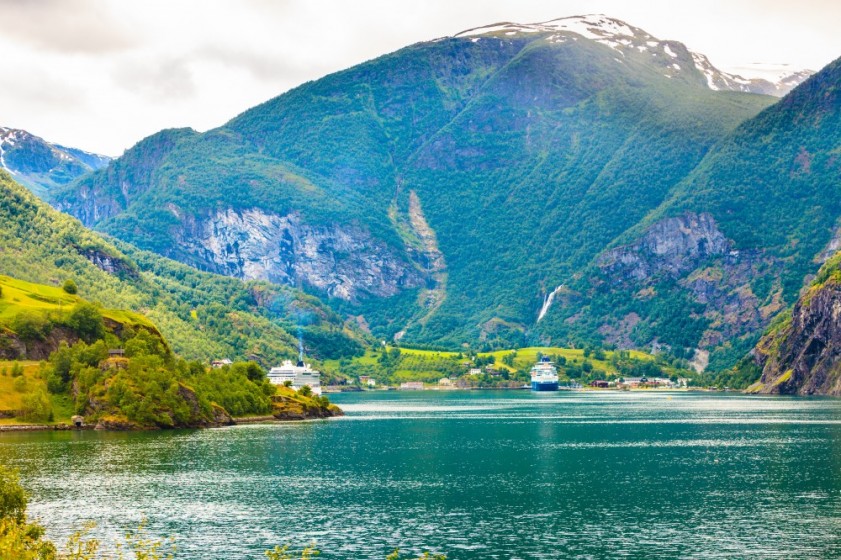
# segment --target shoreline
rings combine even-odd
[[[305,422],[315,420],[326,420],[340,415],[321,417],[298,417],[280,418],[273,416],[251,416],[232,419],[232,423],[201,426],[187,426],[170,428],[142,427],[134,429],[118,429],[98,428],[94,425],[74,426],[68,423],[46,424],[0,424],[0,434],[7,433],[34,432],[59,431],[86,431],[119,432],[162,431],[169,429],[176,430],[183,429],[188,430],[215,429],[241,425]]]

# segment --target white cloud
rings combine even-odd
[[[221,125],[236,114],[299,84],[416,42],[456,33],[464,29],[503,20],[531,22],[584,13],[604,13],[625,20],[661,38],[677,39],[706,54],[720,68],[748,73],[757,61],[818,69],[841,54],[841,34],[836,33],[834,23],[841,20],[841,5],[831,0],[802,0],[796,4],[786,0],[710,0],[678,3],[664,0],[429,0],[422,2],[403,0],[179,0],[28,0],[0,0],[0,125],[21,127],[54,141],[116,156],[141,138],[163,128],[187,126],[202,130]]]

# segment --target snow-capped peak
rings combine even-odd
[[[48,142],[24,130],[5,127],[0,127],[0,167],[11,173],[20,182],[38,194],[43,194],[54,186],[65,183],[77,176],[106,166],[111,161],[108,157],[90,153]]]
[[[602,14],[593,15],[575,16],[552,20],[533,25],[549,30],[565,30],[574,32],[587,38],[598,40],[607,37],[636,37],[641,35],[649,38],[648,34],[639,29],[635,28],[620,20],[608,17]]]
[[[560,18],[544,22],[525,24],[506,22],[470,29],[457,34],[455,38],[469,38],[473,43],[485,38],[510,39],[531,35],[555,44],[576,41],[580,37],[605,45],[618,52],[623,58],[630,54],[637,56],[647,56],[667,78],[682,76],[690,80],[697,80],[700,73],[709,89],[716,90],[738,91],[783,96],[811,75],[812,71],[788,72],[777,80],[770,81],[762,78],[748,78],[718,70],[704,54],[691,51],[678,41],[663,41],[642,30],[617,19],[601,14],[593,14]]]
[[[632,37],[649,38],[650,36],[642,30],[635,28],[620,20],[597,14],[560,18],[544,22],[524,24],[509,22],[503,22],[471,29],[458,33],[454,37],[472,37],[500,33],[510,36],[520,33],[535,33],[572,32],[589,39],[598,40],[620,37]]]

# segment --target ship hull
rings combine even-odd
[[[536,392],[553,391],[558,391],[559,387],[559,383],[557,381],[553,382],[544,382],[532,381],[531,386],[531,390]]]

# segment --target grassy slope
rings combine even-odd
[[[2,293],[0,297],[0,325],[9,325],[15,316],[35,311],[40,312],[53,312],[64,313],[71,312],[75,306],[84,300],[77,295],[68,294],[61,288],[39,284],[0,275],[0,289]],[[146,317],[140,314],[124,310],[103,308],[101,312],[104,318],[123,324],[154,327],[153,323]]]

